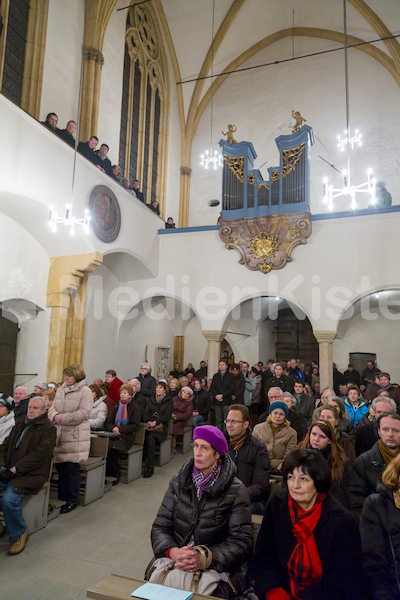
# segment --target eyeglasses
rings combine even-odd
[[[240,421],[232,419],[227,419],[223,422],[227,425],[230,424],[235,425],[241,423],[243,423],[243,421]]]
[[[193,450],[199,452],[203,453],[207,453],[211,451],[212,449],[212,447],[207,447],[203,445],[200,445],[194,442],[194,443],[191,444]]]

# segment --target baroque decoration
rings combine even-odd
[[[312,232],[309,212],[304,211],[299,213],[287,214],[258,216],[253,218],[245,218],[233,220],[219,218],[220,227],[219,234],[227,249],[236,249],[240,255],[239,263],[254,271],[258,270],[265,274],[273,270],[280,269],[292,260],[292,251],[298,245],[306,243]]]

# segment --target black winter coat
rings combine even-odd
[[[380,483],[382,475],[386,465],[379,449],[379,442],[376,442],[374,446],[368,451],[360,455],[356,460],[353,466],[350,478],[349,487],[349,496],[350,510],[354,511],[359,516],[366,498],[371,494],[376,492],[378,483]]]
[[[371,449],[374,445],[379,439],[378,429],[376,421],[374,421],[360,427],[360,422],[356,430],[355,443],[355,450],[358,457],[363,453]]]
[[[141,385],[141,391],[140,389],[141,394],[147,398],[150,398],[155,392],[156,384],[156,380],[150,373],[146,373],[145,377],[140,374],[137,378]]]
[[[168,426],[169,422],[172,417],[173,407],[173,402],[170,396],[164,396],[164,398],[158,403],[154,395],[153,397],[148,399],[146,409],[144,415],[144,422],[156,421],[157,425],[163,424],[163,432],[156,432],[150,431],[150,433],[160,442],[165,440],[168,435]]]
[[[212,382],[210,387],[210,391],[213,398],[213,403],[215,406],[222,405],[228,405],[232,404],[232,396],[234,388],[234,376],[229,372],[227,370],[222,378],[221,374],[219,370],[213,377]],[[215,395],[223,394],[223,400],[219,401],[215,399]]]
[[[367,582],[371,600],[398,600],[400,596],[400,588],[396,580],[396,564],[399,572],[400,558],[400,510],[394,505],[393,492],[382,484],[378,484],[379,493],[370,495],[364,503],[360,524],[363,558],[364,576]]]
[[[198,391],[194,389],[193,402],[193,407],[194,411],[198,412],[206,421],[208,418],[210,407],[210,395],[208,389],[202,389]]]
[[[322,582],[306,589],[301,593],[301,600],[360,600],[364,598],[362,591],[361,554],[361,544],[357,523],[352,515],[328,493],[323,505],[320,519],[314,531],[314,536],[323,570],[323,578]],[[297,543],[293,533],[288,504],[288,490],[280,490],[273,495],[268,503],[257,541],[251,569],[255,582],[255,591],[260,599],[265,598],[265,592],[274,587],[283,587],[290,595],[290,582],[288,574],[287,563]]]
[[[303,392],[300,396],[300,398],[297,402],[295,406],[295,411],[298,413],[303,415],[306,421],[307,427],[311,425],[312,420],[312,416],[315,409],[315,403],[314,399]]]
[[[50,467],[56,442],[56,428],[49,420],[46,412],[28,426],[20,442],[17,452],[15,452],[17,443],[25,427],[25,418],[18,419],[9,435],[0,447],[0,465],[10,468],[15,466],[17,473],[13,480],[14,491],[21,494],[38,494],[48,478]]]
[[[239,373],[238,376],[233,376],[234,382],[233,392],[232,393],[235,397],[235,399],[232,399],[232,403],[237,404],[244,404],[245,379],[242,373]]]
[[[247,437],[237,455],[229,444],[229,437],[227,433],[225,435],[228,442],[228,451],[237,468],[237,476],[245,485],[249,494],[250,502],[264,502],[267,500],[269,489],[270,461],[268,452],[265,445],[259,440],[251,435],[251,431],[247,430]]]
[[[196,546],[202,544],[210,548],[213,556],[212,568],[220,572],[226,571],[231,574],[234,585],[240,587],[246,563],[251,556],[252,542],[252,528],[248,494],[244,484],[235,477],[236,468],[229,455],[222,455],[222,470],[220,476],[213,486],[204,490],[202,497],[198,501],[195,487],[192,478],[194,460],[191,456],[172,478],[152,527],[151,538],[154,553],[157,558],[164,557],[169,547],[183,547],[193,539]]]
[[[127,451],[134,443],[135,434],[141,422],[141,413],[139,404],[132,399],[127,408],[129,422],[126,424],[122,424],[118,427],[121,434],[122,435],[115,440],[110,440],[110,448],[120,451]],[[111,432],[116,425],[116,420],[119,404],[116,404],[112,410],[111,414],[107,419],[105,425],[105,430]]]

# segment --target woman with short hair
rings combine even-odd
[[[156,382],[155,393],[152,397],[148,399],[146,408],[144,414],[144,422],[147,423],[146,429],[145,446],[145,453],[146,457],[145,461],[146,467],[143,477],[148,478],[153,476],[154,472],[156,444],[157,441],[161,442],[167,439],[168,433],[168,425],[172,416],[173,408],[173,403],[168,393],[167,384],[161,381]]]
[[[48,417],[57,427],[57,446],[55,452],[55,460],[58,473],[58,498],[66,502],[61,508],[61,513],[68,513],[76,508],[79,501],[80,479],[80,470],[79,463],[88,459],[90,447],[90,430],[89,417],[93,404],[92,392],[86,384],[86,376],[82,366],[78,364],[71,364],[63,370],[64,382],[57,392],[53,403],[48,412]]]
[[[331,476],[327,463],[319,451],[305,449],[296,449],[285,460],[282,469],[283,479],[288,488],[280,490],[270,497],[257,540],[252,566],[256,595],[263,600],[357,600],[364,598],[361,568],[361,542],[357,524],[354,518],[330,493]]]
[[[91,430],[98,430],[102,428],[107,418],[108,408],[106,404],[103,399],[104,397],[103,390],[96,384],[91,384],[89,387],[92,393],[93,399],[93,405],[90,413],[89,420]]]

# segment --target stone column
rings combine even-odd
[[[190,186],[190,179],[192,171],[191,167],[186,167],[182,166],[180,170],[180,197],[179,220],[179,227],[187,227],[189,218],[189,208]]]
[[[218,364],[221,356],[220,351],[220,345],[221,341],[225,338],[226,333],[225,331],[209,330],[203,330],[202,332],[204,336],[208,342],[208,376],[209,380],[218,370]]]
[[[333,387],[333,360],[332,343],[336,336],[336,332],[332,331],[314,331],[313,333],[319,344],[319,362],[320,386],[322,391],[326,386]]]
[[[174,339],[174,363],[172,367],[174,370],[174,365],[177,363],[181,364],[180,365],[182,370],[184,370],[184,363],[183,365],[184,357],[184,336],[175,336]]]

